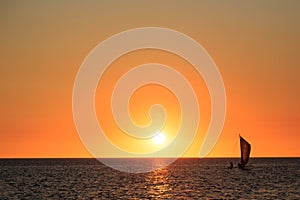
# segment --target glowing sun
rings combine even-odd
[[[161,132],[159,133],[152,138],[152,139],[154,143],[159,145],[160,144],[164,143],[166,139],[164,134]]]

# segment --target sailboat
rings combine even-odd
[[[250,155],[251,147],[250,143],[247,142],[243,137],[239,135],[240,139],[240,143],[241,157],[241,161],[238,165],[238,166],[240,169],[244,169],[245,165],[248,163]]]

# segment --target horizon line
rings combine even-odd
[[[9,159],[175,159],[173,158],[178,159],[239,159],[240,157],[199,157],[194,157],[190,156],[192,157],[103,157],[99,158],[91,157],[0,157],[0,160]],[[264,159],[264,158],[268,159],[269,158],[300,158],[300,156],[276,156],[278,157],[272,156],[253,156],[255,157],[251,157],[251,159],[254,158]]]

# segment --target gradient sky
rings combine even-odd
[[[0,1],[0,94],[0,157],[91,157],[82,144],[76,131],[72,115],[72,90],[77,71],[86,56],[97,44],[112,35],[133,28],[151,26],[171,28],[186,34],[193,38],[207,50],[217,65],[223,78],[227,96],[227,116],[221,137],[209,156],[239,156],[238,133],[242,134],[252,145],[251,156],[300,156],[299,142],[300,138],[300,61],[299,56],[300,36],[300,1],[253,1],[249,2],[231,1],[183,1],[179,2],[169,1],[89,1],[83,5],[81,1]],[[185,156],[196,156],[196,150],[191,149]]]

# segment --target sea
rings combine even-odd
[[[144,173],[125,173],[108,167],[97,160],[98,159],[0,159],[0,199],[119,199],[300,199],[300,158],[251,158],[247,166],[247,170],[240,170],[235,166],[239,162],[239,158],[180,158],[170,165],[166,167],[150,172]],[[234,163],[234,168],[229,170],[230,161]],[[151,163],[155,163],[161,159],[153,158]],[[120,159],[120,163],[128,162],[125,159]]]

